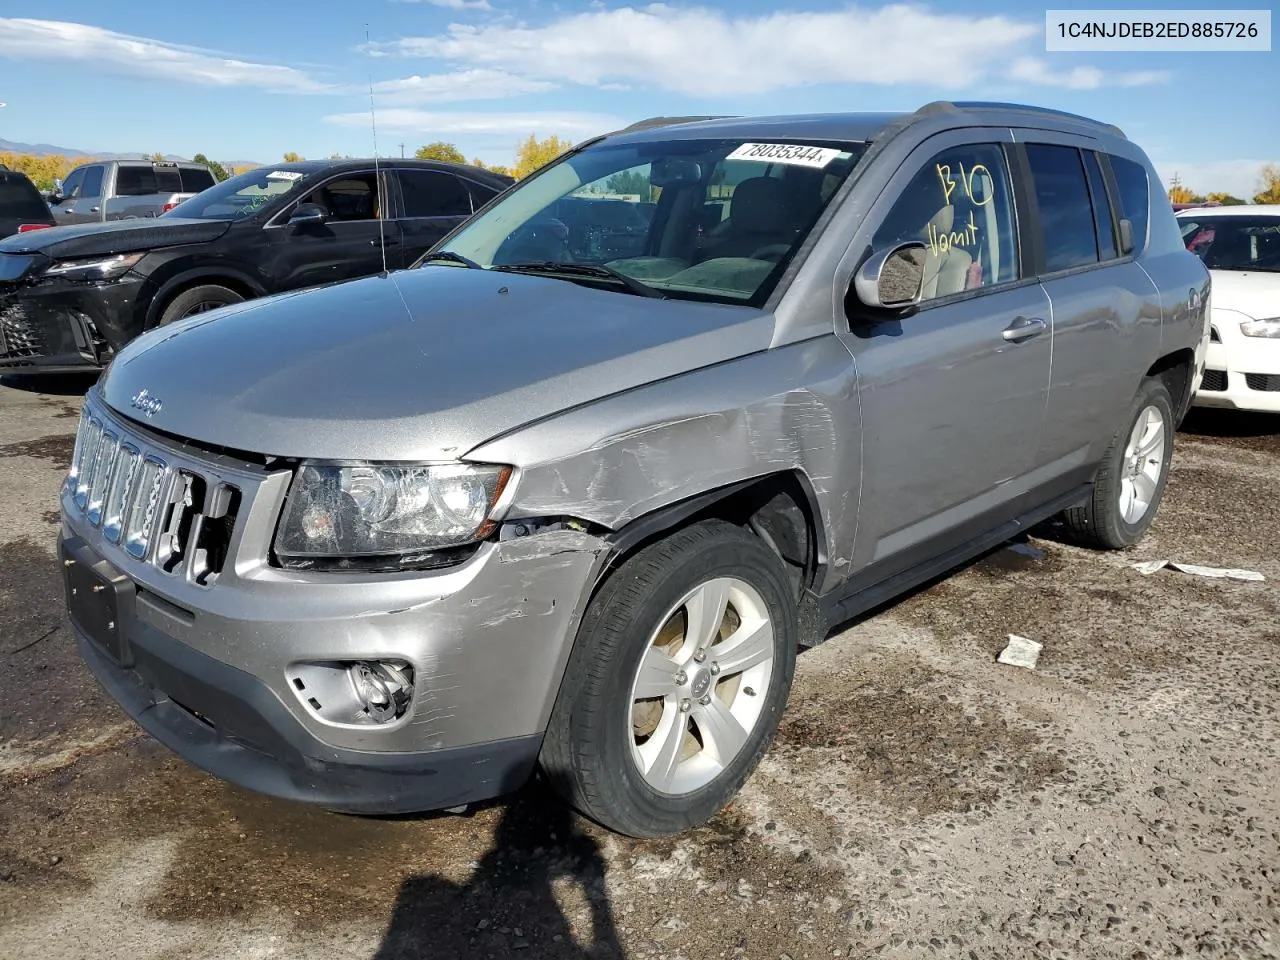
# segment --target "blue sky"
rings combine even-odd
[[[147,151],[269,162],[290,149],[309,157],[372,153],[368,86],[374,84],[381,152],[385,155],[442,138],[489,163],[510,163],[518,140],[555,133],[574,140],[650,115],[912,109],[935,98],[1019,100],[1079,112],[1118,124],[1147,150],[1166,178],[1177,172],[1192,189],[1253,193],[1261,163],[1280,160],[1280,124],[1275,120],[1280,61],[1271,53],[1045,53],[1044,12],[1011,1],[892,4],[791,0],[784,6],[752,0],[626,4],[604,0],[365,0],[358,4],[322,4],[290,0],[218,0],[213,4],[86,0],[4,0],[0,32],[0,138],[114,152]]]

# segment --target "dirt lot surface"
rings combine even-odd
[[[49,393],[0,387],[0,953],[6,960],[240,958],[665,957],[673,958],[986,957],[1280,957],[1280,421],[1197,415],[1178,437],[1172,485],[1152,534],[1133,554],[1098,554],[1062,545],[1049,535],[997,553],[846,629],[801,657],[792,702],[776,745],[737,803],[707,828],[672,842],[634,842],[613,836],[571,815],[537,788],[462,816],[359,820],[250,795],[198,773],[138,732],[81,668],[64,622],[54,550],[56,491],[68,459],[83,381],[48,384]],[[1265,584],[1206,580],[1169,570],[1143,578],[1128,564],[1158,558],[1252,569],[1266,574]],[[994,662],[1010,632],[1045,644],[1034,673]]]

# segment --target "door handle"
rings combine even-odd
[[[1007,327],[1002,332],[1003,339],[1012,343],[1018,343],[1032,338],[1043,332],[1048,327],[1043,319],[1023,317],[1019,316]]]
[[[96,213],[100,212],[100,207],[95,206],[90,208],[90,212],[92,213]]]
[[[382,244],[388,247],[398,245],[400,242],[399,238],[387,237],[382,240],[375,238],[370,241],[370,246],[376,247]]]

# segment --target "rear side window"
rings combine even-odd
[[[449,173],[427,170],[400,170],[399,176],[404,198],[405,216],[409,218],[452,216],[468,216],[472,213],[471,196],[458,178]]]
[[[98,164],[85,169],[84,180],[79,195],[88,198],[99,197],[101,194],[104,168]]]
[[[477,211],[492,199],[501,190],[466,179],[461,181],[470,193],[472,210]]]
[[[50,219],[49,209],[32,183],[24,177],[0,173],[0,219],[16,219],[24,222],[45,223]]]
[[[157,192],[156,178],[153,170],[149,167],[121,165],[117,170],[116,183],[116,195],[122,197],[151,195]]]
[[[926,244],[925,273],[921,298],[925,300],[1012,281],[1019,276],[1014,214],[1004,150],[997,144],[969,144],[948,149],[932,157],[904,188],[873,237],[873,248],[878,251],[912,240]]]
[[[1100,259],[1104,261],[1114,259],[1119,256],[1113,227],[1110,203],[1101,169],[1096,154],[1092,151],[1085,151],[1083,154],[1093,206],[1093,215]]]
[[[1150,203],[1148,179],[1146,169],[1141,165],[1125,158],[1111,155],[1110,160],[1119,193],[1121,216],[1131,221],[1136,254],[1144,248],[1147,235]]]
[[[214,185],[214,179],[212,173],[206,169],[198,168],[180,168],[181,192],[192,193],[198,193]]]
[[[1038,204],[1045,261],[1044,270],[1049,273],[1098,262],[1098,250],[1090,196],[1079,150],[1073,147],[1043,144],[1028,144],[1026,150]]]

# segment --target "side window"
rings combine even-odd
[[[453,216],[468,216],[472,213],[471,196],[461,181],[451,173],[429,170],[401,169],[398,173],[403,193],[406,218]]]
[[[1111,155],[1110,160],[1120,196],[1121,216],[1131,221],[1135,248],[1135,253],[1141,251],[1145,246],[1147,236],[1150,200],[1147,172],[1143,166],[1127,159]]]
[[[342,222],[376,220],[381,217],[381,205],[377,196],[375,174],[369,172],[345,176],[328,182],[304,198],[301,202],[317,204],[326,210],[331,222]]]
[[[151,195],[157,192],[155,175],[152,169],[148,167],[121,165],[117,171],[115,194],[121,197]]]
[[[1044,144],[1028,144],[1026,150],[1038,205],[1045,260],[1045,272],[1053,272],[1098,262],[1098,248],[1090,197],[1080,153],[1076,147]]]
[[[80,188],[82,184],[84,176],[84,168],[71,171],[63,182],[62,193],[65,198],[74,198],[80,196]]]
[[[478,211],[494,197],[499,190],[470,180],[461,181],[470,193],[472,211]]]
[[[85,168],[84,181],[79,195],[89,198],[101,197],[104,169],[100,164]]]
[[[1003,150],[997,144],[967,144],[939,152],[920,169],[899,196],[872,240],[876,251],[914,240],[926,244],[924,300],[1012,281],[1019,276],[1014,213],[1008,170]]]
[[[1083,151],[1084,159],[1093,206],[1093,216],[1100,259],[1104,261],[1114,259],[1119,255],[1112,220],[1111,209],[1101,169],[1096,154],[1092,151]]]

